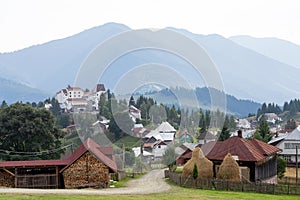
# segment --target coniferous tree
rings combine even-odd
[[[259,122],[259,124],[254,134],[254,138],[265,142],[267,143],[268,142],[272,139],[272,135],[270,133],[269,126],[267,122],[264,118],[263,116]]]

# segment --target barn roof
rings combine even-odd
[[[72,155],[68,160],[68,162],[67,166],[63,168],[60,172],[62,172],[70,166],[85,153],[88,151],[94,155],[98,160],[102,162],[107,166],[114,172],[117,172],[117,168],[116,163],[107,156],[107,155],[112,154],[112,147],[102,147],[100,146],[91,139],[89,137]]]
[[[108,157],[112,157],[113,153],[113,147],[107,146],[100,146],[91,139],[89,137],[68,159],[60,160],[39,160],[17,161],[6,161],[0,162],[0,167],[14,168],[15,167],[41,167],[60,166],[64,167],[61,171],[61,172],[65,169],[67,168],[85,153],[89,151],[99,160],[109,167],[113,172],[117,172],[117,167],[115,162]]]
[[[67,165],[67,161],[65,160],[29,160],[27,161],[8,161],[0,162],[0,167],[8,167],[6,168],[15,167],[39,167],[56,166],[63,166]]]
[[[235,136],[221,142],[216,142],[211,150],[207,155],[207,158],[211,160],[223,160],[227,153],[230,153],[231,155],[238,156],[238,160],[243,161],[250,161],[255,162],[260,161],[266,158],[270,155],[274,154],[280,151],[281,151],[281,149],[263,142],[256,139],[249,140],[236,136]]]

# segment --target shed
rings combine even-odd
[[[74,188],[91,187],[89,186],[98,187],[108,187],[110,179],[110,173],[117,173],[117,168],[116,163],[109,157],[112,147],[107,147],[105,148],[101,147],[91,139],[89,137],[74,153],[68,160],[68,165],[59,171],[63,176],[64,184],[65,188]]]

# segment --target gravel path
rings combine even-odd
[[[168,190],[171,188],[164,180],[164,170],[160,169],[158,170],[153,170],[148,173],[140,178],[141,179],[136,179],[128,182],[125,187],[120,188],[116,188],[98,189],[100,190],[92,189],[79,189],[81,190],[75,189],[33,189],[11,188],[0,188],[0,193],[8,193],[31,194],[67,194],[100,195],[123,194],[146,194],[163,192]]]

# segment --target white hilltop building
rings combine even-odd
[[[105,89],[104,84],[97,84],[95,88],[91,91],[85,91],[79,87],[72,87],[69,85],[64,89],[63,89],[56,93],[55,98],[58,102],[62,110],[67,111],[65,112],[83,110],[89,105],[95,110],[98,110],[98,106],[99,100],[101,94],[106,92]]]

